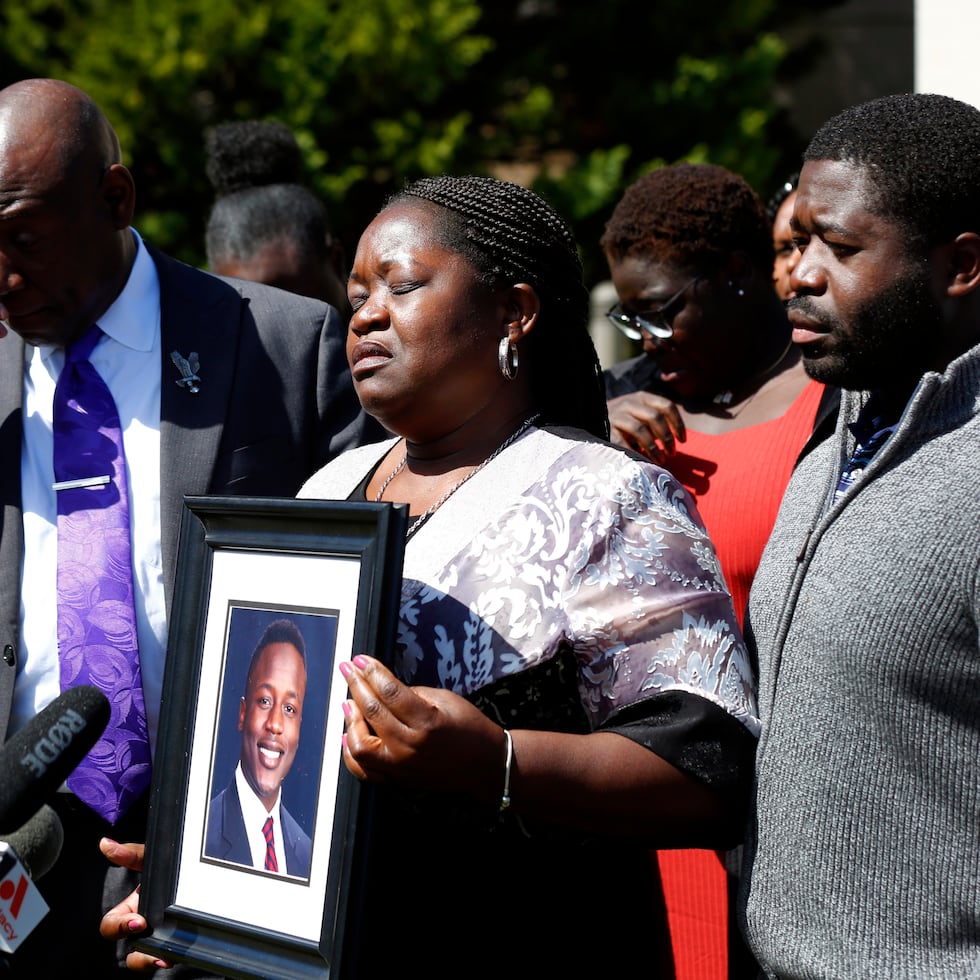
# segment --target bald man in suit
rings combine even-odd
[[[56,510],[52,456],[52,400],[67,348],[96,322],[103,333],[89,360],[105,381],[118,407],[128,474],[136,623],[150,743],[156,736],[183,495],[205,493],[292,497],[307,476],[335,454],[383,434],[359,409],[344,352],[345,329],[335,309],[321,302],[249,282],[222,279],[172,260],[144,242],[131,226],[135,205],[134,181],[120,161],[119,141],[103,113],[83,91],[54,79],[31,79],[0,89],[0,518],[0,733],[11,734],[60,693],[57,645]],[[40,885],[52,911],[11,960],[14,975],[63,975],[81,961],[88,977],[116,976],[117,953],[97,936],[100,913],[132,889],[133,877],[119,868],[108,869],[97,848],[100,837],[145,840],[146,796],[112,826],[66,791],[54,802],[67,832],[62,857]]]

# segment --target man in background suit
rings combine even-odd
[[[217,278],[169,259],[145,244],[130,226],[135,206],[134,180],[120,161],[119,143],[105,116],[85,93],[61,81],[33,78],[0,90],[0,419],[0,733],[12,733],[60,693],[56,627],[56,505],[53,484],[52,398],[66,348],[97,322],[104,333],[90,361],[108,385],[119,412],[127,462],[137,635],[151,746],[156,732],[183,495],[211,493],[292,496],[309,474],[337,452],[381,435],[356,404],[344,352],[344,328],[335,310],[325,304],[259,285]],[[97,848],[101,836],[143,841],[147,794],[111,827],[70,793],[58,793],[55,804],[67,834],[61,857],[42,883],[51,912],[12,958],[13,975],[56,976],[84,962],[87,977],[117,975],[114,948],[97,937],[101,912],[133,889],[133,874],[107,865]]]
[[[239,764],[229,785],[210,800],[204,854],[211,857],[264,870],[305,878],[309,875],[312,841],[282,804],[281,787],[290,770],[298,750],[307,678],[304,638],[297,626],[287,618],[270,622],[252,653],[239,712],[238,729],[242,736]],[[268,837],[264,837],[264,825],[268,822]]]

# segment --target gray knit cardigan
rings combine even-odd
[[[883,978],[969,978],[980,958],[980,407],[980,345],[955,360],[943,374],[925,374],[891,437],[848,496],[831,504],[840,469],[854,447],[846,424],[855,418],[867,395],[846,393],[836,434],[802,461],[791,482],[754,583],[749,606],[748,638],[759,657],[762,734],[758,748],[755,811],[749,831],[739,908],[742,929],[767,975],[788,978]]]

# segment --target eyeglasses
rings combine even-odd
[[[683,295],[689,288],[703,278],[700,274],[688,282],[675,294],[664,302],[658,309],[636,314],[631,314],[624,311],[621,304],[617,303],[607,311],[606,316],[609,321],[628,338],[635,341],[642,340],[645,334],[660,340],[669,339],[673,334],[673,328],[667,317],[667,312]]]

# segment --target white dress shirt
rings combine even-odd
[[[271,811],[267,811],[264,805],[246,781],[240,761],[235,773],[236,784],[241,811],[244,822],[253,865],[256,869],[264,869],[267,845],[263,832],[263,827],[267,818],[271,816],[273,820],[273,838],[279,874],[287,874],[286,860],[283,845],[280,812],[281,793],[277,793],[276,800]]]
[[[138,251],[130,276],[121,294],[98,322],[104,334],[89,359],[111,390],[119,414],[126,456],[132,538],[135,610],[143,685],[151,745],[156,743],[167,632],[160,536],[160,403],[161,379],[160,294],[156,267],[135,230]],[[63,347],[38,347],[29,349],[24,378],[24,412],[21,474],[24,544],[20,618],[21,628],[18,666],[10,728],[16,731],[61,693],[57,638],[57,506],[54,483],[52,418],[54,389],[64,362]]]

